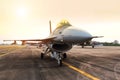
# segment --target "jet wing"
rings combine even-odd
[[[55,38],[57,37],[47,37],[49,38],[41,39],[29,39],[17,40],[2,40],[5,41],[46,41],[50,40],[50,41],[54,39]]]
[[[17,40],[2,40],[5,41],[14,41],[14,44],[16,44],[16,41],[22,41],[22,44],[25,44],[26,41],[41,41],[41,43],[45,43],[43,44],[50,42],[51,42],[57,37],[47,37],[49,38],[41,39],[29,39]]]

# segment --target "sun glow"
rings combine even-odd
[[[17,16],[22,17],[23,17],[27,16],[28,12],[28,9],[25,7],[18,7],[16,11]]]

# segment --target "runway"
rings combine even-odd
[[[63,61],[63,66],[61,67],[58,66],[56,60],[52,59],[48,56],[44,56],[46,57],[42,60],[40,58],[41,49],[39,49],[34,46],[25,46],[19,47],[21,46],[16,47],[10,46],[13,48],[8,50],[8,46],[6,49],[0,47],[0,80],[120,80],[120,47],[108,47],[100,46],[93,49],[90,47],[81,48],[80,46],[75,46],[66,54],[68,54],[68,58],[64,60]],[[14,48],[16,49],[13,49]]]

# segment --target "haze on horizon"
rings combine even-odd
[[[44,38],[48,36],[49,34],[49,26],[48,21],[51,20],[52,20],[52,28],[55,29],[58,22],[62,20],[63,19],[67,19],[73,26],[81,28],[89,32],[94,36],[104,36],[104,38],[96,39],[94,40],[101,41],[106,41],[110,42],[115,40],[119,40],[120,43],[120,27],[119,29],[120,25],[120,0],[0,0],[0,40],[9,39],[35,39]]]

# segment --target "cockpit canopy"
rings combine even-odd
[[[57,28],[65,27],[72,26],[67,20],[64,19],[62,20],[57,24]]]

